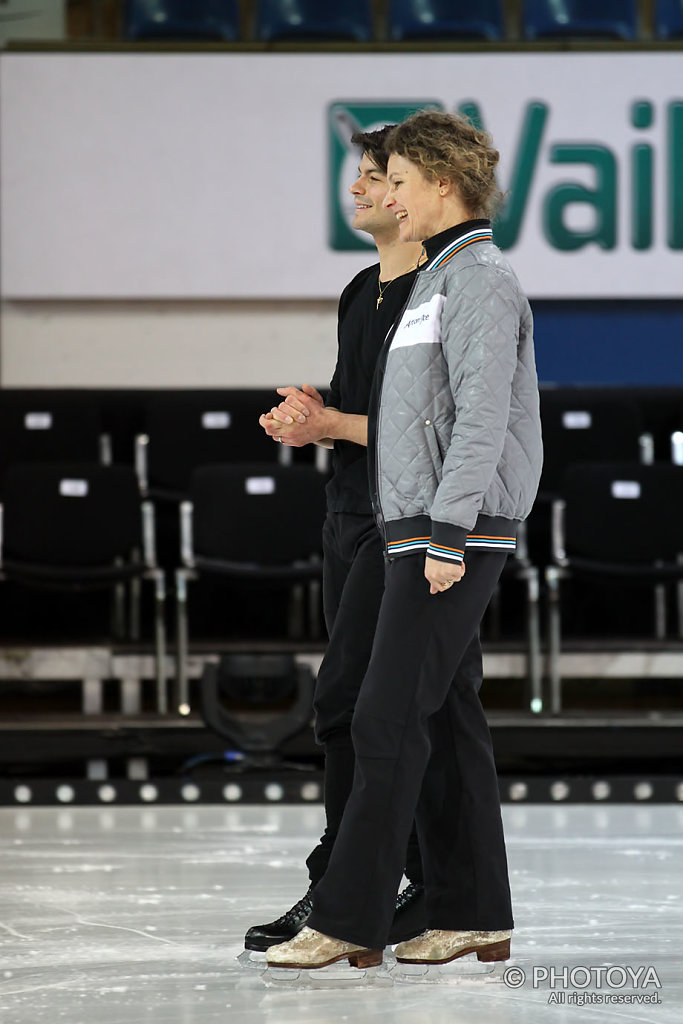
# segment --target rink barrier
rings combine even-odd
[[[301,777],[301,773],[272,775],[239,773],[219,779],[161,778],[138,779],[28,778],[0,780],[0,806],[135,806],[208,804],[215,805],[321,804],[323,789],[323,773],[311,770]],[[585,804],[614,803],[654,804],[683,803],[683,775],[629,775],[499,776],[500,797],[503,804]]]

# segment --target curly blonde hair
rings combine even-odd
[[[493,146],[491,137],[486,131],[479,129],[465,116],[424,109],[410,116],[390,132],[385,143],[387,152],[402,156],[418,166],[425,177],[431,180],[444,179],[455,185],[467,209],[475,217],[493,217],[504,199],[497,185],[494,172],[499,159],[499,153]]]

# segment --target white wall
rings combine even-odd
[[[76,386],[91,387],[222,386],[245,387],[307,382],[320,386],[329,384],[336,356],[336,301],[280,302],[42,302],[5,302],[0,321],[2,341],[0,383],[7,387]]]

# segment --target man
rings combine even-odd
[[[244,940],[247,949],[264,950],[295,936],[304,925],[311,908],[312,890],[325,872],[353,779],[354,757],[350,728],[357,695],[368,665],[384,583],[384,560],[381,540],[372,512],[367,469],[367,414],[375,366],[384,338],[406,303],[423,247],[418,243],[401,243],[396,219],[382,205],[387,190],[386,157],[383,146],[389,127],[354,135],[352,141],[362,152],[357,181],[349,188],[355,203],[353,227],[371,234],[378,250],[379,262],[358,273],[341,294],[338,317],[338,358],[327,401],[311,386],[278,388],[284,403],[261,417],[260,424],[277,441],[297,448],[311,442],[333,448],[333,475],[327,489],[328,513],[323,531],[323,602],[329,642],[317,679],[314,703],[316,741],[325,748],[325,833],[306,861],[312,886],[301,900],[278,920],[250,928]],[[416,935],[424,928],[422,874],[417,838],[413,832],[407,852],[406,874],[410,883],[397,898],[392,942]]]

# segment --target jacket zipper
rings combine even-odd
[[[385,562],[393,561],[388,554],[387,546],[386,525],[381,504],[379,481],[379,447],[382,398],[384,378],[390,347],[401,320],[410,303],[418,281],[420,273],[419,269],[405,303],[385,339],[380,356],[383,356],[381,376],[378,381],[377,398],[377,415],[375,437],[374,467],[375,483],[375,499],[376,509],[375,516],[383,543],[383,551]]]

